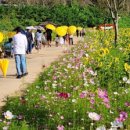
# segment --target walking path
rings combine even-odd
[[[14,59],[10,59],[9,68],[8,67],[7,77],[5,78],[2,77],[2,73],[0,71],[0,106],[3,106],[4,104],[3,100],[8,96],[16,95],[22,90],[26,88],[27,84],[32,83],[37,77],[40,72],[42,72],[44,64],[47,67],[54,61],[60,57],[60,56],[64,55],[63,50],[64,50],[63,47],[56,47],[53,45],[52,47],[48,47],[42,48],[38,53],[35,49],[32,54],[27,55],[27,66],[29,74],[25,77],[20,79],[16,79],[16,72],[15,63]],[[75,42],[76,44],[77,40],[75,37]]]

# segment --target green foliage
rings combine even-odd
[[[21,26],[37,25],[47,20],[49,20],[57,24],[58,25],[73,25],[86,27],[88,26],[89,27],[98,26],[99,24],[103,24],[105,19],[106,19],[106,22],[110,23],[111,21],[111,20],[106,12],[102,11],[102,10],[95,6],[81,6],[77,4],[74,4],[69,6],[67,5],[56,5],[51,7],[45,6],[47,7],[41,6],[37,6],[39,5],[33,6],[0,6],[0,30],[11,30],[15,27],[20,25]],[[120,27],[129,27],[130,18],[127,16],[122,16],[119,22]]]
[[[38,5],[34,6],[0,6],[0,30],[13,30],[11,29],[19,25],[24,26],[32,25],[36,25],[49,19],[51,21],[59,25],[61,24],[68,25],[85,26],[96,26],[99,24],[103,23],[104,15],[101,10],[94,6],[84,6],[82,7],[78,5],[70,5],[72,6],[64,5],[56,5],[52,7],[37,6]]]
[[[130,27],[130,15],[126,15],[128,16],[124,16],[119,19],[119,27],[123,28],[127,28]]]

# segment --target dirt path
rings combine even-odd
[[[41,49],[38,53],[35,49],[32,54],[27,55],[27,66],[29,74],[29,75],[25,77],[20,79],[16,79],[16,72],[15,63],[14,59],[10,59],[9,68],[8,67],[7,77],[5,78],[2,77],[1,70],[0,73],[0,106],[3,106],[4,104],[3,100],[8,96],[10,96],[16,94],[21,90],[25,89],[26,85],[33,82],[37,77],[40,72],[42,72],[43,66],[44,64],[47,67],[54,61],[61,56],[64,55],[63,50],[64,50],[63,47],[56,47],[53,45],[52,47],[47,47]],[[76,44],[77,40],[75,37],[75,42]]]

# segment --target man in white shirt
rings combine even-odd
[[[20,77],[24,76],[28,74],[27,72],[26,63],[26,58],[25,54],[26,56],[27,44],[28,44],[27,41],[27,37],[23,34],[21,32],[21,28],[19,27],[18,26],[15,30],[17,34],[15,35],[14,35],[13,39],[14,47],[14,51],[13,49],[14,53],[16,66],[17,74],[17,78],[22,78]]]

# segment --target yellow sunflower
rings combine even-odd
[[[130,65],[127,63],[125,63],[124,66],[125,70],[129,72],[130,72]]]

